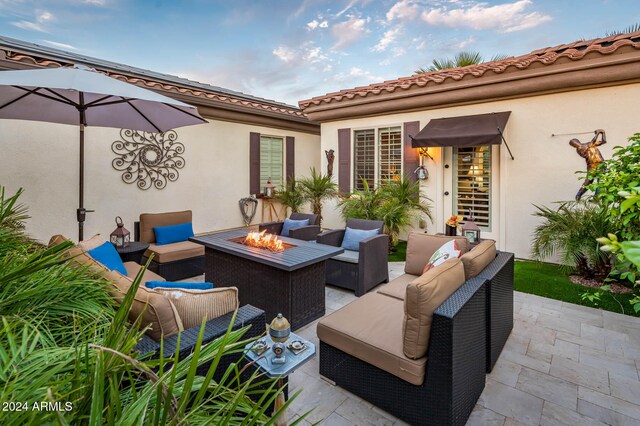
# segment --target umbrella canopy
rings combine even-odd
[[[194,107],[143,88],[117,80],[90,69],[78,68],[63,68],[0,72],[0,118],[42,121],[63,124],[123,128],[153,132],[161,132],[187,125],[200,124],[205,122]]]
[[[41,121],[64,124],[79,125],[80,156],[79,161],[80,174],[79,183],[79,207],[76,211],[79,231],[79,240],[83,240],[83,228],[86,212],[91,211],[84,208],[84,126],[91,126],[121,128],[151,132],[162,132],[179,127],[205,123],[195,107],[128,83],[125,83],[83,66],[76,66],[72,68],[63,68],[9,71],[0,71],[0,118]]]

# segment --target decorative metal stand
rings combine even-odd
[[[251,197],[246,197],[239,200],[239,205],[245,226],[249,226],[251,223],[256,213],[258,201],[254,196],[249,196]]]
[[[115,170],[123,172],[121,177],[124,182],[130,184],[135,183],[139,189],[146,190],[152,187],[162,189],[166,186],[168,181],[175,182],[179,177],[178,169],[182,169],[186,163],[182,155],[185,150],[184,144],[177,141],[178,136],[176,131],[172,130],[161,133],[140,132],[127,129],[122,129],[120,133],[121,140],[113,141],[111,150],[118,156],[112,161],[112,165]]]

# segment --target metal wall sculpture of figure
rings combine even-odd
[[[334,150],[332,149],[330,150],[325,150],[325,154],[327,159],[327,174],[330,178],[333,174],[333,164],[335,157]]]
[[[587,190],[587,186],[593,182],[593,173],[604,160],[604,159],[598,147],[606,143],[606,137],[604,129],[598,129],[594,131],[595,134],[591,141],[586,143],[581,143],[578,139],[574,138],[570,140],[569,144],[576,149],[578,155],[585,159],[587,167],[587,175],[575,197],[578,202]],[[600,140],[597,139],[601,136]]]

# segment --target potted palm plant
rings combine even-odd
[[[277,191],[275,197],[277,201],[287,208],[291,210],[291,213],[299,213],[301,208],[306,202],[300,184],[292,177],[286,184]]]
[[[325,201],[337,197],[339,193],[337,185],[330,176],[318,173],[315,168],[311,168],[311,176],[301,179],[299,182],[304,199],[311,203],[312,212],[318,215],[320,225],[322,222],[322,206]]]

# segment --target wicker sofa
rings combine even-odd
[[[318,215],[314,214],[298,213],[292,213],[289,218],[292,220],[302,220],[309,219],[309,225],[290,230],[288,237],[306,241],[314,241],[320,232],[320,227],[318,223]],[[265,230],[269,233],[281,236],[284,225],[283,221],[264,223],[259,225],[259,231]]]
[[[467,239],[459,238],[459,245],[464,254],[461,259],[452,259],[422,275],[422,270],[433,252],[451,237],[414,233],[409,235],[405,273],[377,291],[366,295],[321,320],[317,329],[320,345],[320,374],[375,405],[412,424],[465,424],[484,387],[486,371],[492,366],[490,360],[501,351],[512,325],[513,307],[513,254],[497,253],[492,242],[484,242],[467,253]]]
[[[171,281],[178,280],[204,274],[204,246],[188,241],[183,241],[170,244],[157,245],[153,227],[173,225],[192,222],[192,211],[188,210],[178,212],[152,213],[144,213],[140,215],[139,222],[135,224],[140,241],[146,242],[150,244],[143,257],[144,264],[153,253],[154,257],[149,266],[150,270]]]
[[[142,354],[153,357],[158,356],[162,340],[164,354],[174,354],[178,343],[180,344],[180,358],[185,357],[193,351],[200,331],[202,316],[194,315],[193,308],[184,304],[197,291],[182,290],[182,301],[178,304],[171,296],[171,290],[161,291],[148,289],[142,284],[136,293],[129,315],[131,323],[141,316],[141,327],[150,326],[136,348]],[[251,326],[244,338],[256,337],[264,333],[266,320],[264,311],[250,305],[237,306],[237,289],[233,288],[198,291],[207,298],[196,304],[210,310],[211,314],[207,314],[210,318],[205,325],[203,343],[209,342],[225,334],[233,316],[233,311],[237,308],[237,315],[232,329],[236,329],[246,326]],[[82,242],[66,252],[72,259],[73,264],[95,274],[103,276],[114,284],[112,294],[117,300],[121,300],[130,287],[142,267],[134,262],[125,262],[127,276],[108,269],[90,257],[85,251]],[[153,281],[165,281],[164,278],[149,270],[145,270],[142,276],[142,283]],[[67,240],[62,235],[55,235],[50,241],[49,245],[56,245]],[[230,362],[238,361],[237,355],[222,359],[222,372]],[[197,372],[203,374],[208,370],[208,365],[200,365]],[[219,303],[218,307],[208,306],[215,303]],[[216,311],[221,314],[214,317]]]

